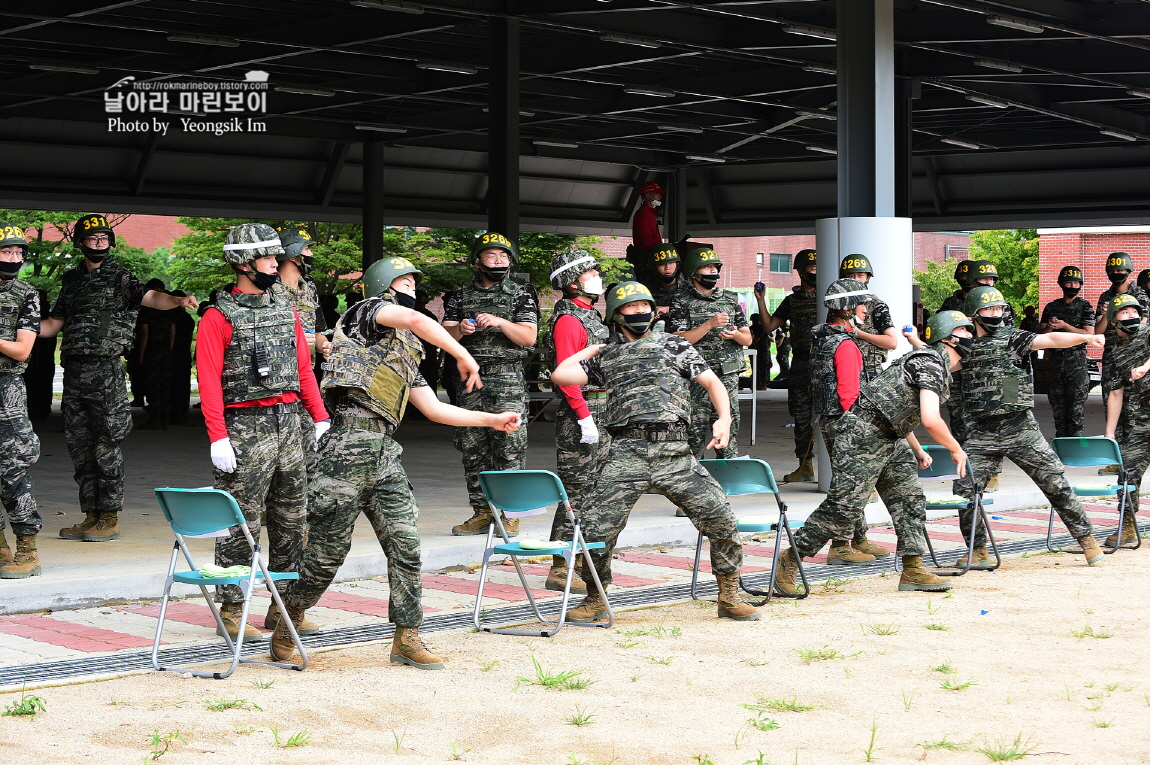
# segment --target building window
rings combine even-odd
[[[756,253],[755,260],[756,266],[760,266],[764,265],[764,253],[758,252],[760,253]]]
[[[789,273],[791,270],[791,256],[787,254],[771,253],[770,258],[770,273]]]

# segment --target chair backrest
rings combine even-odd
[[[479,483],[488,501],[495,507],[507,515],[519,517],[534,515],[545,512],[557,503],[565,502],[568,498],[562,483],[557,475],[549,471],[541,470],[521,470],[519,471],[483,471],[479,473]]]
[[[958,478],[955,465],[950,456],[949,452],[945,447],[938,445],[923,445],[922,447],[932,459],[932,464],[927,469],[919,469],[918,474],[920,479],[951,480]]]
[[[779,490],[772,469],[767,462],[756,459],[709,459],[700,461],[701,465],[715,478],[722,488],[726,496],[733,496],[762,493],[778,494]]]
[[[1123,465],[1120,449],[1115,440],[1101,436],[1095,437],[1060,437],[1053,440],[1052,447],[1063,464],[1070,467],[1091,467],[1115,464]]]
[[[244,516],[235,499],[228,492],[211,488],[158,488],[154,490],[163,513],[174,531],[182,536],[197,536],[219,531],[245,523]]]

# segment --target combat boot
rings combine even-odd
[[[1121,540],[1119,543],[1119,531],[1108,536],[1104,541],[1105,547],[1114,547],[1136,542],[1139,534],[1135,517],[1129,510],[1124,516],[1121,531]]]
[[[974,557],[969,569],[976,570],[985,570],[993,568],[995,564],[988,552],[986,546],[976,546],[974,549]],[[955,566],[961,568],[966,566],[969,555],[965,554],[956,561]]]
[[[234,640],[238,637],[240,620],[242,616],[243,603],[224,603],[219,605],[220,615],[228,636]],[[250,624],[244,624],[244,642],[265,639],[265,635]],[[217,635],[224,636],[217,625]]]
[[[676,507],[675,517],[688,517],[686,511],[681,507]]]
[[[841,540],[832,540],[827,557],[827,565],[863,565],[872,562],[876,559],[874,555],[858,551],[852,547],[849,542]]]
[[[82,540],[86,542],[105,542],[120,539],[120,531],[118,527],[118,513],[114,512],[109,512],[105,513],[100,513],[96,524],[83,534]]]
[[[391,650],[390,659],[392,663],[404,664],[424,670],[438,670],[444,668],[443,658],[429,651],[426,645],[418,634],[418,628],[397,626]]]
[[[949,590],[953,587],[953,583],[928,571],[923,567],[921,556],[902,556],[903,569],[898,587],[899,591],[917,591],[936,592]]]
[[[41,575],[41,567],[37,552],[35,536],[16,535],[17,547],[13,561],[0,566],[0,579],[21,579]]]
[[[274,661],[287,662],[292,659],[296,651],[295,645],[287,626],[287,622],[281,619],[277,623],[276,629],[272,636],[270,643],[270,653]],[[305,609],[286,606],[286,610],[289,618],[298,631],[304,619]]]
[[[5,537],[3,529],[0,529],[0,565],[12,562],[14,554]]]
[[[813,482],[815,479],[813,465],[810,459],[803,459],[798,467],[794,472],[784,475],[784,483],[801,482]]]
[[[264,627],[270,631],[274,631],[277,627],[280,620],[280,613],[277,605],[273,600],[268,609],[264,622]],[[302,636],[307,635],[313,635],[320,632],[320,625],[317,624],[305,618],[297,625],[297,633]]]
[[[473,516],[463,523],[452,527],[451,531],[452,535],[457,536],[479,535],[486,534],[489,527],[492,521],[492,516],[490,508],[473,508]]]
[[[61,538],[69,540],[83,540],[85,534],[95,526],[99,517],[98,513],[93,512],[89,513],[85,513],[85,520],[81,523],[68,527],[60,529],[59,534]]]
[[[519,529],[520,523],[519,519],[507,519],[506,517],[502,517],[501,519],[504,530],[509,538],[517,537],[519,534]]]
[[[891,550],[887,548],[869,541],[865,535],[859,539],[852,542],[851,547],[857,552],[870,555],[876,558],[880,558],[885,557],[891,554]]]
[[[1082,550],[1085,555],[1085,559],[1088,565],[1093,566],[1099,563],[1103,560],[1104,553],[1092,535],[1087,535],[1077,539]]]
[[[739,621],[751,621],[761,619],[762,614],[756,608],[745,601],[739,590],[739,574],[724,575],[716,573],[715,577],[719,587],[717,603],[717,618],[727,618]]]
[[[573,623],[586,623],[596,621],[607,614],[606,605],[600,593],[596,591],[583,598],[579,605],[567,612],[566,620]]]
[[[786,595],[793,595],[798,594],[798,586],[795,581],[799,573],[798,559],[792,547],[781,552],[775,562],[775,589]]]
[[[995,473],[987,482],[983,490],[985,493],[992,493],[997,491],[999,487],[999,475]]]
[[[560,592],[564,591],[568,573],[568,567],[565,559],[558,557],[554,557],[553,564],[549,570],[545,586],[547,590]],[[580,575],[583,567],[583,559],[579,558],[576,564],[575,572],[571,582],[570,593],[583,594],[587,593],[587,588]]]

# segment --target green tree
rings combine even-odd
[[[958,262],[957,258],[949,258],[940,263],[932,261],[927,262],[925,271],[913,270],[914,283],[920,287],[920,300],[925,307],[933,312],[938,310],[944,300],[952,294],[957,287],[954,277],[954,273]]]
[[[997,286],[1021,320],[1025,305],[1038,305],[1039,295],[1039,272],[1038,263],[1039,241],[1036,229],[976,231],[971,236],[970,258],[976,260],[988,260],[996,264],[999,275]]]

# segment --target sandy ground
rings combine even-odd
[[[459,632],[429,634],[430,644],[449,658],[446,671],[426,672],[387,663],[387,645],[369,645],[315,654],[306,673],[243,666],[227,681],[188,679],[172,674],[152,674],[36,691],[48,709],[34,718],[0,717],[0,762],[140,762],[149,759],[149,733],[181,732],[187,743],[175,741],[160,763],[275,763],[446,762],[563,764],[656,763],[739,765],[748,762],[815,764],[864,762],[874,727],[873,760],[879,762],[987,763],[979,749],[1021,736],[1038,762],[1091,765],[1150,762],[1150,675],[1144,651],[1150,612],[1144,585],[1150,549],[1108,557],[1103,567],[1087,568],[1076,555],[1045,555],[1009,559],[1005,571],[961,577],[952,597],[897,592],[894,575],[817,587],[809,600],[771,604],[759,623],[716,621],[713,605],[692,603],[627,612],[611,631],[568,628],[552,640]],[[535,676],[533,659],[548,670],[581,670],[591,684],[582,690],[550,690],[518,682]],[[209,712],[207,702],[245,699],[249,708]],[[303,730],[311,741],[300,747],[276,747],[273,730],[283,742]],[[766,709],[771,701],[813,706],[804,712]],[[806,662],[799,652],[811,650],[833,657]],[[567,722],[578,713],[592,716],[583,727]],[[945,739],[959,750],[923,748]],[[20,694],[2,694],[0,706],[13,702]],[[1098,637],[1075,637],[1089,626]]]

